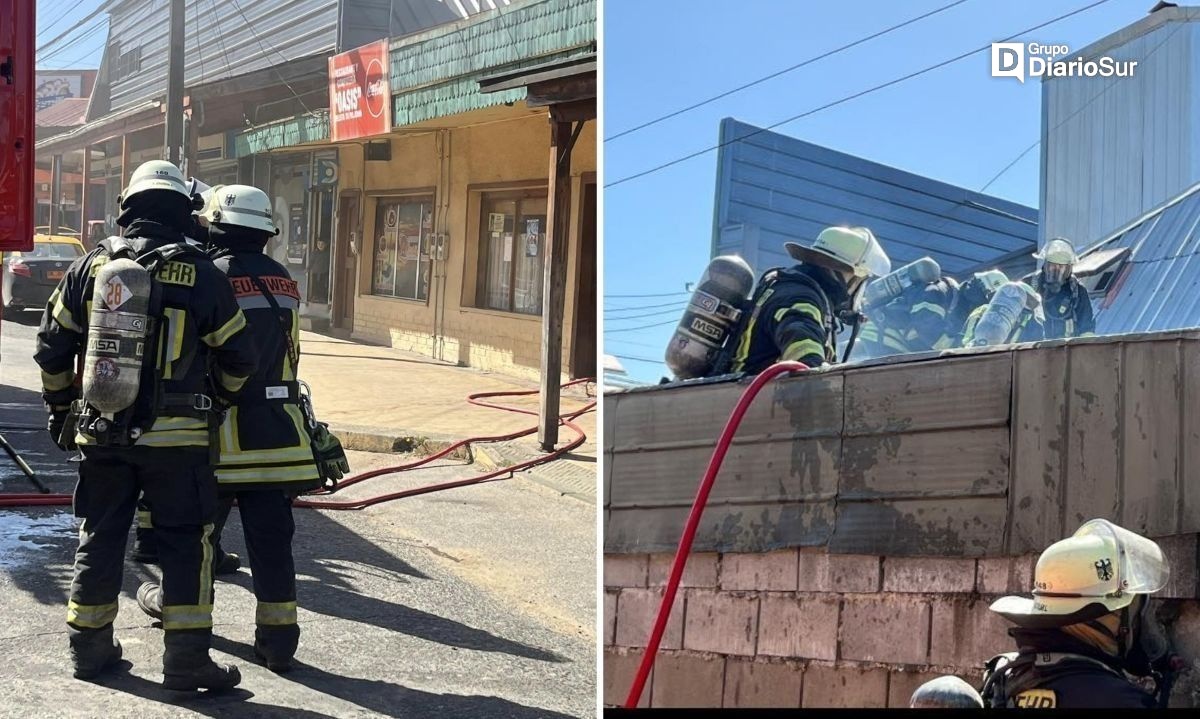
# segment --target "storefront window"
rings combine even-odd
[[[374,295],[426,301],[428,294],[430,260],[429,253],[433,223],[432,197],[407,197],[403,198],[382,198],[377,202],[375,224],[375,241],[372,278],[372,291]]]
[[[488,194],[483,197],[477,305],[484,308],[534,315],[542,314],[543,265],[545,252],[547,201],[546,194],[542,192]]]

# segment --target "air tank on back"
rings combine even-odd
[[[103,265],[95,277],[82,383],[84,400],[101,413],[112,414],[130,407],[137,398],[141,380],[144,347],[147,339],[149,301],[152,281],[148,271],[135,261],[118,257]]]
[[[707,376],[712,369],[716,357],[741,313],[743,304],[753,288],[754,276],[750,267],[743,259],[735,255],[715,257],[706,268],[668,345],[665,356],[665,363],[677,379],[689,379]]]
[[[989,346],[1006,344],[1016,329],[1025,311],[1036,311],[1042,299],[1030,286],[1022,282],[1008,282],[1000,287],[990,301],[976,325],[971,346]]]
[[[941,270],[937,262],[929,257],[922,257],[868,284],[864,291],[862,307],[863,311],[886,304],[897,298],[912,286],[922,287],[941,278]]]

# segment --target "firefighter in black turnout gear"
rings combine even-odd
[[[1046,339],[1055,339],[1095,335],[1094,314],[1087,291],[1072,273],[1077,259],[1073,245],[1065,239],[1056,238],[1047,242],[1043,250],[1033,255],[1043,263],[1030,283],[1034,289],[1042,298],[1045,321],[1044,331]]]
[[[244,316],[227,281],[202,251],[184,241],[194,203],[176,166],[161,160],[140,165],[119,199],[123,238],[111,238],[72,264],[48,303],[37,338],[36,362],[42,370],[44,397],[50,411],[49,429],[61,448],[79,447],[82,454],[73,511],[82,521],[67,615],[75,677],[90,680],[121,659],[121,646],[113,636],[126,542],[140,490],[154,513],[163,577],[164,687],[177,690],[228,689],[241,681],[237,668],[217,665],[210,658],[213,595],[211,534],[217,507],[217,488],[210,455],[210,438],[219,423],[218,408],[234,399],[256,367],[256,355]],[[76,360],[83,353],[82,397],[75,383]]]
[[[222,513],[216,534],[219,546],[220,530],[235,498],[239,507],[257,602],[254,654],[273,671],[288,671],[298,644],[296,582],[291,543],[295,529],[291,504],[294,496],[322,485],[301,408],[297,369],[299,354],[299,291],[286,269],[263,252],[268,241],[276,235],[269,198],[258,188],[240,185],[214,187],[201,214],[215,265],[227,275],[259,351],[260,364],[220,427],[220,458],[216,473],[222,498]],[[150,616],[159,616],[161,595],[158,585],[147,583],[138,592],[139,605]]]
[[[717,370],[756,374],[780,360],[795,360],[814,368],[836,361],[836,337],[844,319],[855,315],[857,298],[868,278],[887,274],[890,269],[889,259],[868,228],[831,227],[821,231],[811,248],[789,242],[784,247],[799,264],[792,267],[769,270],[759,281],[746,312],[727,345],[733,352],[727,371],[723,366]]]
[[[1017,651],[990,659],[981,693],[986,706],[1025,708],[1166,708],[1177,662],[1171,655],[1164,627],[1158,622],[1148,595],[1161,589],[1169,579],[1169,566],[1158,544],[1102,519],[1086,522],[1073,536],[1047,547],[1036,564],[1033,597],[1009,596],[993,602],[990,609],[1017,625],[1009,633],[1017,642]],[[1139,676],[1155,686],[1152,693],[1134,681]]]

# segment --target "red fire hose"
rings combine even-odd
[[[560,424],[576,433],[575,439],[551,453],[494,471],[485,475],[404,490],[363,499],[344,502],[302,499],[295,502],[294,506],[311,508],[356,510],[393,500],[496,480],[504,476],[552,461],[582,445],[586,440],[586,434],[573,420],[595,408],[597,403],[593,400],[581,408],[559,416]],[[419,467],[441,458],[466,445],[512,440],[535,433],[538,429],[536,425],[510,434],[470,438],[459,441],[432,455],[413,462],[368,471],[339,482],[338,490],[375,477],[398,473]],[[71,494],[30,494],[0,494],[0,507],[56,506],[71,505]],[[470,404],[517,413],[536,416],[538,411],[483,401],[483,398],[537,395],[539,390],[477,392],[466,399]],[[594,381],[592,377],[565,382],[563,388]],[[328,496],[333,493],[321,490],[306,496]]]
[[[771,366],[758,375],[744,391],[732,412],[717,442],[689,513],[673,562],[662,601],[643,656],[635,676],[625,703],[625,708],[632,709],[637,707],[657,654],[699,523],[717,474],[721,467],[734,435],[751,403],[762,388],[774,378],[792,372],[805,371],[809,368],[802,363],[786,361]]]

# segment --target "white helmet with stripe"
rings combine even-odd
[[[128,199],[140,193],[153,190],[163,190],[176,192],[191,200],[189,184],[178,167],[168,161],[160,160],[152,160],[144,163],[134,170],[130,178],[129,185],[120,193],[119,203],[123,205]]]
[[[261,189],[246,185],[224,185],[213,187],[208,193],[207,203],[199,216],[209,223],[236,226],[264,231],[276,236],[279,231],[275,224],[270,198]]]

